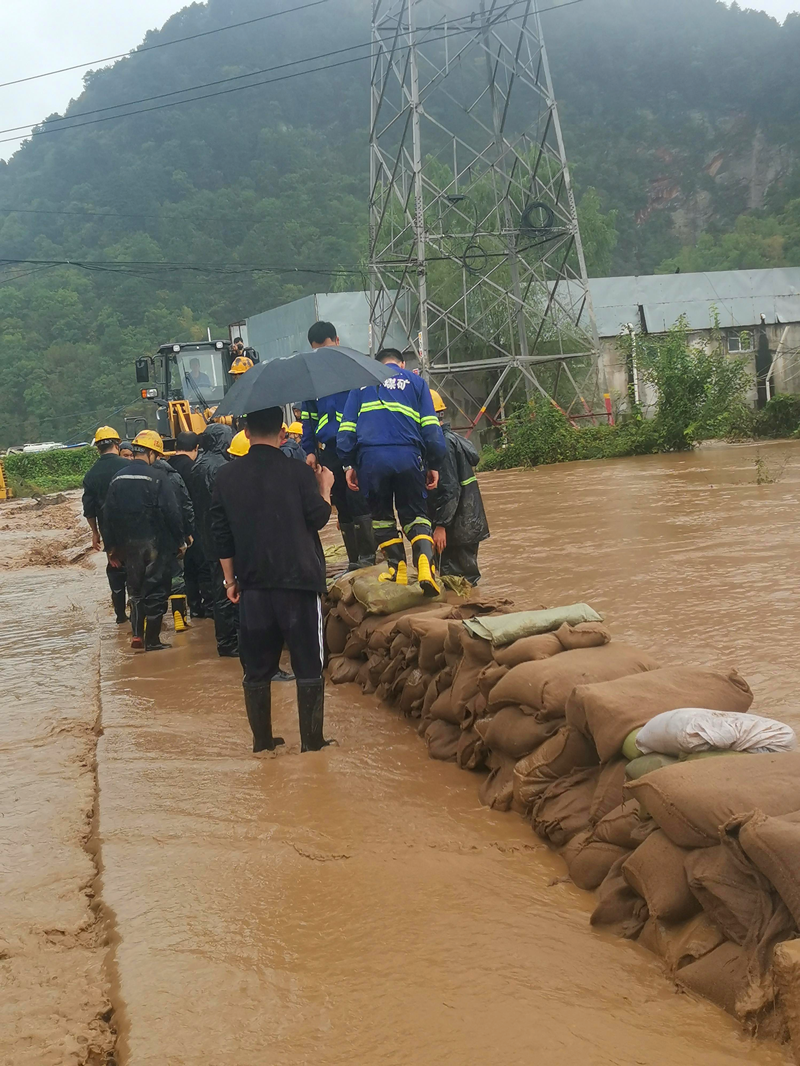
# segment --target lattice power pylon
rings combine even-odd
[[[521,382],[530,396],[539,393],[561,406],[572,418],[605,415],[597,333],[569,173],[536,0],[500,4],[481,2],[481,10],[458,16],[443,0],[373,0],[370,160],[370,292],[371,352],[379,350],[392,320],[401,324],[429,382],[450,397],[474,426],[485,413],[490,421],[502,421],[510,396]]]

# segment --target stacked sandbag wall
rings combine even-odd
[[[488,808],[517,811],[564,860],[577,887],[596,892],[591,924],[614,930],[660,956],[679,987],[706,997],[739,1019],[750,1030],[800,1042],[800,951],[791,944],[800,929],[800,753],[728,754],[680,759],[656,754],[641,756],[629,742],[635,731],[665,711],[688,706],[747,713],[754,696],[736,670],[664,665],[646,652],[612,639],[600,621],[565,623],[554,630],[497,643],[492,636],[514,633],[517,616],[509,603],[449,594],[425,601],[417,588],[378,583],[374,575],[363,572],[340,579],[331,589],[326,606],[325,630],[332,683],[352,681],[414,720],[431,756],[480,775],[479,797]]]

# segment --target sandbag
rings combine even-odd
[[[478,619],[467,620],[463,623],[472,635],[486,640],[496,647],[509,644],[523,637],[549,632],[556,629],[566,622],[573,625],[583,622],[602,622],[602,616],[586,604],[580,603],[567,606],[507,614],[503,616],[491,616]]]
[[[358,601],[348,604],[341,600],[337,607],[336,612],[340,618],[350,630],[354,629],[361,624],[366,616],[366,609]]]
[[[347,626],[338,615],[336,611],[330,611],[325,624],[325,644],[331,656],[337,656],[342,654],[350,632]]]
[[[575,626],[565,623],[555,631],[555,635],[565,650],[573,650],[584,648],[600,646],[609,643],[611,636],[609,631],[599,622],[584,622]]]
[[[416,607],[385,616],[379,615],[368,615],[359,627],[367,638],[370,649],[376,651],[383,651],[387,649],[397,633],[395,626],[401,619],[408,619],[422,615],[432,615],[436,617],[448,617],[454,614],[455,608],[434,602],[427,602]],[[402,635],[410,637],[410,630]]]
[[[706,955],[724,942],[724,936],[703,912],[702,912],[685,922],[675,925],[668,925],[655,918],[649,918],[637,942],[642,946],[663,958],[672,973],[688,964]]]
[[[463,653],[463,649],[461,641],[462,632],[464,632],[463,625],[459,622],[450,621],[448,625],[448,630],[444,642],[443,649],[447,666],[455,668],[460,660]]]
[[[498,711],[489,721],[488,727],[483,732],[485,744],[491,750],[500,752],[517,760],[527,756],[559,730],[559,720],[545,720],[538,717],[526,714],[519,707],[506,707]]]
[[[494,662],[492,662],[483,667],[477,678],[478,689],[487,700],[495,684],[508,672],[508,668]]]
[[[568,727],[561,727],[554,736],[545,741],[529,755],[519,760],[514,767],[514,798],[519,810],[529,811],[554,781],[568,775],[574,770],[595,766],[597,762],[596,753],[585,736]]]
[[[645,899],[650,916],[672,922],[683,922],[700,911],[700,904],[690,889],[687,878],[685,864],[687,852],[673,844],[663,832],[657,831],[650,834],[647,838],[628,858],[622,868],[625,879],[632,889]]]
[[[652,820],[642,821],[639,814],[638,804],[632,800],[625,800],[623,803],[606,814],[598,821],[593,830],[592,839],[613,844],[631,851],[640,845],[656,827]]]
[[[735,1017],[739,1016],[736,1008],[737,998],[747,987],[747,958],[743,949],[730,942],[725,942],[707,954],[679,970],[675,978],[679,985],[709,1000]]]
[[[425,732],[424,737],[428,750],[429,756],[440,761],[455,761],[461,731],[459,727],[440,720],[431,722]]]
[[[442,604],[435,600],[430,600],[424,604],[411,610],[402,611],[396,616],[395,631],[410,637],[418,637],[417,644],[426,631],[425,622],[449,620],[454,616],[454,608],[448,604]]]
[[[444,618],[421,617],[411,619],[412,636],[419,643],[419,666],[430,674],[442,667],[444,660],[444,641],[448,631],[449,624]]]
[[[436,698],[426,710],[430,717],[434,719],[446,721],[452,724],[460,726],[462,714],[454,712],[452,705],[452,687],[448,687],[438,694]]]
[[[482,693],[478,692],[468,700],[463,709],[461,720],[461,725],[462,729],[471,727],[479,720],[485,717],[487,709],[486,704],[486,699]]]
[[[341,684],[355,682],[359,674],[362,664],[360,660],[349,658],[342,656],[330,658],[328,665],[328,678],[332,684]]]
[[[648,721],[638,733],[635,742],[638,749],[644,754],[655,752],[677,755],[714,750],[725,750],[745,752],[792,751],[797,747],[797,739],[792,727],[775,720],[751,714],[701,708],[692,706],[663,712]]]
[[[640,756],[627,763],[625,772],[627,780],[637,780],[644,775],[677,763],[677,757],[655,753],[653,754]]]
[[[379,581],[375,576],[359,576],[352,582],[353,595],[365,607],[368,614],[377,615],[386,615],[405,611],[416,606],[421,606],[427,599],[427,603],[446,602],[445,594],[441,593],[435,597],[427,598],[419,584],[400,585],[389,581]]]
[[[753,864],[774,887],[788,908],[796,924],[800,929],[800,816],[798,812],[781,817],[768,817],[761,811],[756,811],[738,825],[738,842],[744,852]]]
[[[589,922],[594,926],[603,926],[615,929],[628,938],[635,939],[641,931],[648,917],[647,906],[644,900],[629,886],[622,873],[622,868],[628,857],[620,856],[611,867],[608,874],[597,890],[597,901]]]
[[[623,789],[625,782],[625,772],[626,764],[624,759],[620,758],[607,763],[602,767],[595,793],[593,797],[589,815],[589,823],[592,827],[607,814],[622,804],[624,799]]]
[[[596,683],[580,687],[570,696],[567,720],[593,737],[602,760],[606,760],[619,753],[628,734],[661,712],[697,702],[714,709],[746,711],[754,698],[749,687],[736,670],[717,671],[699,667],[684,666],[657,669],[651,668],[646,672],[627,671],[627,677],[618,674],[616,678],[598,678]],[[598,651],[608,651],[618,646],[613,643]]]
[[[625,858],[630,854],[629,850],[603,841],[587,840],[567,862],[570,877],[577,887],[589,891],[597,889],[605,879],[615,862],[621,858]]]
[[[398,705],[401,712],[406,715],[411,715],[416,710],[421,709],[425,694],[431,679],[430,675],[424,672],[416,666],[406,680],[399,698]]]
[[[486,779],[482,782],[478,793],[480,802],[485,806],[502,811],[508,811],[511,807],[513,799],[513,782],[514,760],[498,752],[491,752],[486,759],[490,772]]]
[[[765,925],[771,911],[770,888],[761,874],[732,848],[719,844],[714,847],[697,849],[688,854],[685,865],[689,887],[710,919],[722,932],[727,939],[743,947],[755,925]]]
[[[574,688],[592,682],[606,681],[642,671],[654,670],[658,665],[650,656],[626,644],[612,642],[603,646],[566,652],[541,661],[524,663],[511,669],[495,686],[489,700],[490,707],[508,704],[526,705],[559,716],[564,714],[567,702]],[[603,757],[608,758],[616,753],[616,749]]]
[[[465,717],[467,702],[478,694],[478,677],[485,665],[492,661],[491,648],[487,642],[473,638],[464,630],[461,635],[462,655],[454,673],[451,689],[451,710],[459,722]]]
[[[599,766],[586,769],[578,769],[552,782],[535,803],[531,812],[531,820],[535,833],[557,847],[561,847],[577,834],[588,827],[589,815],[592,799],[600,773]]]
[[[461,735],[458,741],[456,756],[456,763],[462,770],[478,770],[483,767],[488,753],[479,734],[473,727],[465,730],[461,729]]]
[[[364,636],[359,632],[359,627],[350,630],[342,653],[349,658],[360,659],[364,657],[368,652],[367,642]]]
[[[411,638],[401,633],[396,633],[391,642],[388,649],[388,654],[390,658],[396,658],[410,647],[411,643]],[[372,638],[367,646],[371,649],[373,648]]]
[[[768,815],[783,815],[800,809],[800,753],[754,754],[738,758],[716,758],[693,762],[683,761],[627,783],[626,792],[644,804],[645,808],[674,843],[684,847],[709,847],[719,843],[719,829],[737,815],[759,809]]]
[[[555,633],[546,633],[518,639],[509,645],[493,648],[494,660],[499,664],[510,668],[525,662],[542,660],[561,653],[564,648]]]

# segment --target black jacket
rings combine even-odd
[[[305,452],[301,446],[300,443],[291,438],[287,438],[280,446],[280,450],[289,457],[305,462],[307,457]]]
[[[227,452],[233,437],[232,427],[214,423],[206,427],[200,441],[200,452],[192,467],[189,477],[189,489],[194,506],[196,531],[201,543],[204,555],[210,560],[216,557],[211,528],[211,509],[214,486],[218,472],[228,466],[230,458]]]
[[[130,461],[113,452],[108,452],[101,455],[86,474],[83,481],[83,513],[86,518],[92,518],[97,521],[101,536],[104,542],[102,514],[103,508],[110,483],[114,476],[127,466]]]
[[[183,534],[182,541],[186,541],[189,536],[194,536],[194,530],[195,524],[193,504],[189,491],[181,474],[170,462],[164,459],[157,459],[153,465],[158,469],[162,470],[169,479],[177,498],[182,518]]]
[[[178,502],[168,476],[155,466],[150,466],[143,460],[125,461],[125,469],[118,472],[109,486],[103,512],[106,548],[122,551],[132,542],[149,542],[166,551],[177,549],[183,538],[183,524]]]
[[[429,504],[430,516],[433,526],[442,526],[446,529],[448,545],[455,546],[473,545],[487,538],[490,534],[480,491],[474,469],[479,464],[479,454],[470,442],[452,431],[447,423],[442,426],[447,447],[446,455],[440,466],[438,488],[429,493]]]
[[[330,517],[331,507],[320,495],[314,474],[309,466],[290,459],[277,448],[266,445],[254,445],[247,454],[219,472],[214,489],[212,524],[215,548],[214,558],[234,558],[236,575],[243,590],[276,588],[304,590],[322,593],[326,590],[326,565],[318,534]]]
[[[166,461],[180,474],[188,488],[190,473],[194,465],[194,462],[189,455],[183,454],[176,454],[169,457]]]

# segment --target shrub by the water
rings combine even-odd
[[[30,495],[34,493],[48,493],[79,488],[86,473],[97,459],[98,454],[95,448],[88,446],[71,449],[59,449],[38,453],[11,452],[3,460],[5,472],[17,495]]]

